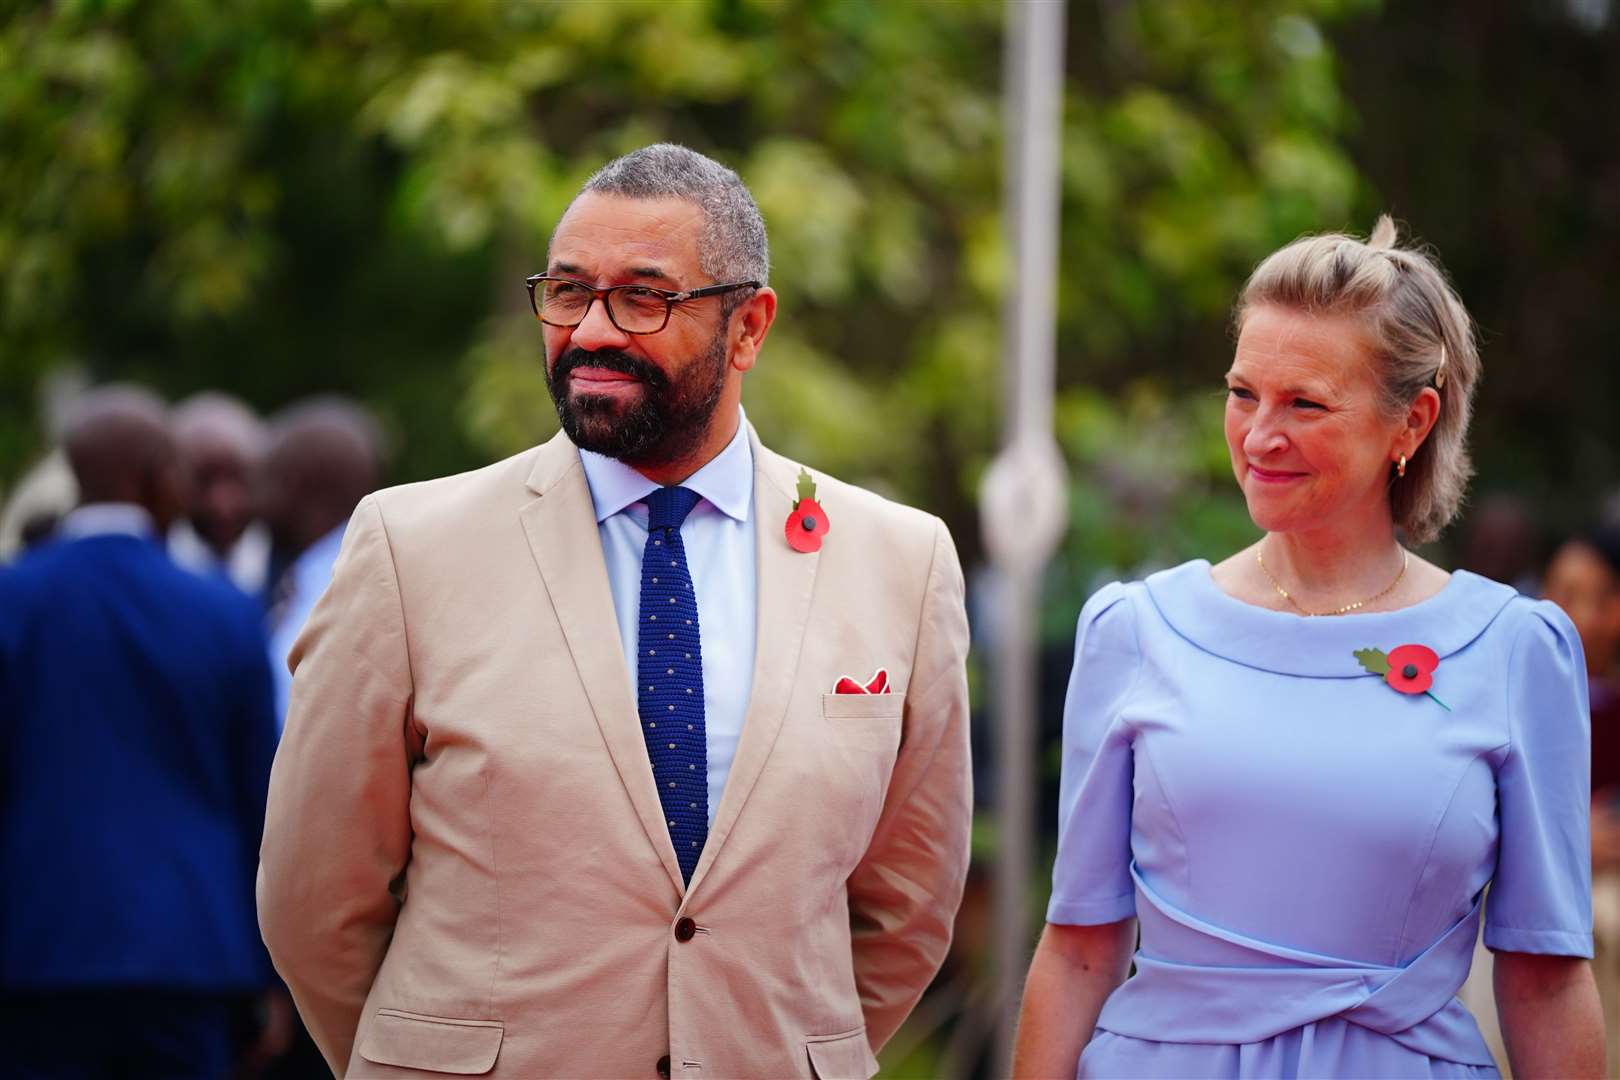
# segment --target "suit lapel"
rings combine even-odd
[[[536,564],[544,580],[605,743],[641,823],[678,892],[683,885],[652,776],[620,637],[591,497],[577,450],[561,433],[540,448],[526,484],[539,497],[520,508],[519,515]]]
[[[696,888],[728,837],[775,744],[794,688],[821,553],[796,553],[786,542],[783,527],[792,506],[797,466],[764,448],[750,425],[749,432],[754,460],[754,518],[756,534],[757,611],[755,662],[749,704],[736,753],[714,821],[687,893]]]

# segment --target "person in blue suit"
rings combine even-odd
[[[269,772],[276,740],[269,669],[257,606],[226,584],[194,575],[172,564],[160,541],[180,509],[179,472],[163,404],[139,389],[112,387],[88,393],[69,420],[63,443],[81,488],[81,504],[64,519],[55,538],[0,573],[0,1071],[9,1077],[226,1077],[233,1069],[233,1024],[245,996],[264,991],[271,977],[256,927],[253,892]]]

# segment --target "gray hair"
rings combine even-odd
[[[633,198],[676,198],[691,201],[703,212],[704,226],[699,243],[700,265],[704,273],[714,278],[716,284],[752,280],[764,284],[768,281],[769,259],[765,226],[756,202],[736,172],[700,153],[676,144],[660,143],[644,147],[608,163],[587,180],[579,194],[590,192]]]
[[[1240,294],[1233,319],[1239,330],[1249,309],[1272,305],[1312,314],[1354,317],[1363,324],[1373,353],[1382,409],[1391,417],[1403,413],[1425,387],[1434,386],[1442,400],[1438,418],[1425,444],[1414,452],[1403,479],[1391,474],[1390,502],[1393,518],[1414,544],[1431,542],[1459,512],[1473,468],[1466,442],[1472,401],[1481,370],[1473,322],[1432,253],[1422,250],[1396,247],[1397,227],[1385,214],[1366,243],[1345,233],[1303,237],[1271,255],[1256,268]]]

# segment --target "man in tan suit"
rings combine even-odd
[[[293,651],[292,707],[273,774],[259,883],[260,923],[274,959],[333,1071],[355,1076],[864,1077],[942,963],[966,872],[970,807],[963,583],[956,553],[941,521],[801,467],[766,449],[741,414],[740,389],[776,314],[759,211],[735,174],[691,150],[660,144],[612,162],[586,184],[553,233],[547,273],[529,281],[563,433],[543,445],[476,472],[374,493],[355,510],[332,584]]]

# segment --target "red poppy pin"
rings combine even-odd
[[[1431,649],[1421,644],[1406,644],[1393,649],[1387,654],[1376,648],[1354,650],[1353,654],[1367,672],[1382,676],[1386,683],[1399,692],[1410,695],[1425,694],[1449,712],[1449,707],[1431,692],[1433,674],[1439,665],[1439,656]]]
[[[801,467],[797,485],[797,498],[785,523],[785,533],[788,543],[796,552],[807,553],[818,551],[821,546],[823,535],[831,529],[822,506],[816,501],[816,486],[807,470]]]

